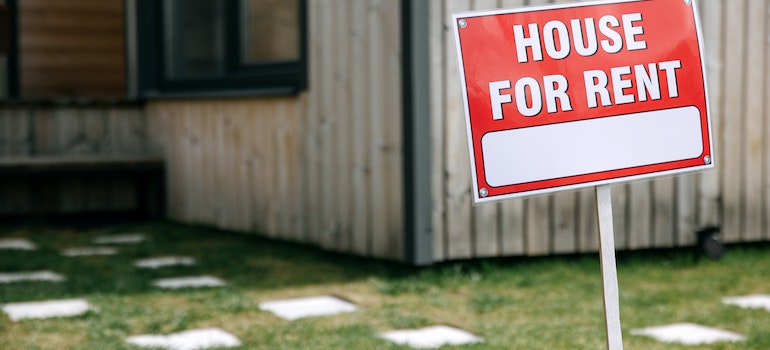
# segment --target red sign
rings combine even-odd
[[[590,2],[487,12],[473,12],[454,15],[456,39],[464,100],[476,202],[521,196],[714,167],[701,40],[694,0],[628,0]]]

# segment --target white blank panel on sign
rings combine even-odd
[[[570,122],[486,133],[482,139],[484,170],[488,184],[495,187],[595,173],[696,158],[703,153],[701,118],[698,108],[691,106]]]

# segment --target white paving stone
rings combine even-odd
[[[0,249],[17,250],[36,250],[37,246],[32,242],[26,239],[20,238],[4,238],[0,240]]]
[[[217,287],[227,285],[224,281],[216,277],[204,275],[202,276],[191,276],[160,279],[154,281],[153,285],[157,287],[170,289],[187,288],[212,287]]]
[[[3,306],[3,311],[8,315],[11,320],[16,321],[24,319],[35,319],[57,317],[66,317],[82,315],[88,311],[91,307],[88,302],[82,299],[66,299],[62,300],[53,300],[37,302],[10,303]]]
[[[125,234],[121,234],[100,236],[94,239],[94,244],[135,244],[143,242],[147,239],[146,235],[141,233],[129,233]]]
[[[314,316],[323,316],[356,311],[357,307],[353,304],[335,297],[329,296],[319,296],[315,297],[279,300],[263,302],[258,305],[261,310],[269,311],[283,318],[290,320]]]
[[[196,262],[194,258],[186,256],[165,256],[163,257],[159,257],[142,259],[136,260],[134,264],[136,267],[145,268],[155,269],[163,267],[176,266],[190,266],[195,264]]]
[[[127,343],[143,347],[161,348],[175,350],[192,350],[205,349],[217,347],[233,347],[241,345],[239,339],[233,335],[218,328],[207,328],[191,330],[165,335],[145,335],[133,336],[126,339]]]
[[[483,339],[463,330],[452,327],[442,325],[438,325],[419,329],[407,330],[397,330],[386,332],[380,335],[382,338],[400,344],[409,346],[413,348],[427,349],[428,348],[437,348],[446,345],[459,345],[484,341]]]
[[[33,271],[29,272],[20,272],[0,273],[0,283],[7,283],[29,281],[41,281],[60,282],[65,280],[65,277],[63,275],[50,271]]]
[[[745,340],[745,337],[737,333],[690,323],[678,323],[668,325],[652,327],[642,329],[634,330],[631,333],[635,335],[639,335],[651,337],[661,342],[674,343],[679,343],[689,345],[709,344],[717,342],[736,342]]]
[[[63,250],[61,253],[63,256],[74,257],[86,256],[109,255],[114,255],[118,253],[118,251],[116,248],[108,247],[77,247]]]
[[[744,308],[763,308],[768,311],[770,311],[770,295],[747,295],[749,296],[733,297],[727,297],[722,299],[723,303],[727,304],[734,305]]]

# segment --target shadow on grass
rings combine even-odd
[[[64,274],[68,279],[62,283],[32,282],[0,285],[0,299],[4,302],[78,296],[88,294],[123,294],[155,292],[152,280],[176,276],[212,275],[224,279],[232,287],[254,290],[264,290],[369,280],[381,294],[392,295],[419,293],[434,287],[448,288],[483,279],[491,285],[497,283],[523,287],[545,284],[561,279],[568,281],[574,272],[597,277],[588,279],[592,283],[600,281],[599,262],[596,253],[563,256],[480,259],[439,263],[432,266],[419,268],[393,262],[328,252],[315,247],[204,227],[177,224],[165,221],[127,221],[107,224],[97,221],[55,222],[37,221],[17,224],[0,229],[0,237],[28,238],[40,246],[36,252],[7,250],[0,254],[0,272],[49,270]],[[618,252],[619,275],[632,274],[651,265],[685,269],[696,266],[690,249],[657,250]],[[61,250],[72,247],[94,246],[93,239],[103,235],[133,232],[145,233],[149,239],[136,245],[114,245],[120,253],[110,256],[68,257],[60,255]],[[192,266],[180,266],[157,269],[138,269],[133,264],[137,259],[172,255],[193,257],[197,263]],[[730,259],[730,250],[741,250],[745,254],[761,254],[769,248],[770,244],[728,246],[725,259]],[[485,305],[498,302],[494,294],[476,297]],[[701,260],[698,264],[716,264],[720,263]],[[479,306],[482,311],[489,306]]]

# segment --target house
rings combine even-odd
[[[0,158],[49,159],[58,157],[160,159],[164,170],[163,208],[169,219],[318,245],[328,250],[418,264],[479,257],[547,255],[597,251],[595,195],[591,188],[473,207],[465,127],[450,14],[462,11],[561,2],[544,0],[217,0],[2,0],[2,104],[0,108]],[[616,245],[619,250],[687,246],[694,244],[696,229],[718,225],[725,242],[768,241],[770,210],[770,123],[770,67],[768,3],[762,0],[698,1],[703,27],[717,170],[612,186]],[[0,214],[129,210],[147,202],[146,187],[129,178],[54,177],[38,181],[23,177],[0,182]]]

